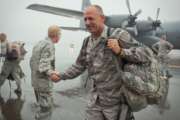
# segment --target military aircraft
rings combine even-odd
[[[14,12],[16,11],[13,6],[14,14],[9,18],[13,18],[5,22],[0,22],[4,24],[4,27],[1,23],[1,28],[6,27],[5,32],[7,31],[9,35],[14,39],[13,35],[19,36],[16,34],[20,33],[20,37],[27,39],[27,47],[29,51],[27,57],[22,65],[27,76],[27,80],[24,82],[22,82],[23,89],[23,93],[22,97],[24,97],[25,101],[23,107],[21,111],[21,118],[26,119],[34,119],[34,116],[37,110],[31,106],[35,100],[33,96],[33,89],[31,88],[30,71],[28,66],[29,60],[31,53],[32,48],[35,42],[37,42],[37,38],[41,37],[42,30],[46,28],[46,24],[42,23],[43,29],[40,28],[36,31],[33,29],[27,30],[28,25],[34,26],[35,25],[34,21],[38,20],[40,16],[37,16],[35,20],[33,21],[35,14],[31,11],[24,11],[28,14],[21,14],[18,12]],[[52,120],[56,120],[57,118],[62,119],[72,120],[71,119],[77,120],[84,119],[84,113],[86,104],[86,100],[79,96],[75,97],[67,90],[67,92],[65,91],[63,96],[63,90],[80,86],[76,84],[78,80],[68,81],[64,82],[62,81],[56,85],[55,84],[54,95],[55,101],[57,105],[61,106],[56,108],[53,112]],[[173,73],[173,77],[170,81],[170,87],[169,100],[171,104],[171,109],[161,116],[158,115],[159,112],[155,109],[151,108],[151,107],[139,113],[136,113],[136,119],[140,119],[151,120],[158,119],[160,120],[165,119],[172,120],[176,120],[180,119],[179,109],[180,107],[179,101],[180,81],[177,79],[180,77],[179,70],[175,70],[171,72]],[[69,52],[64,48],[68,46],[67,44],[70,44],[70,53],[73,49],[79,49],[76,41],[66,40],[73,38],[68,36],[64,41],[62,39],[62,46],[57,46],[58,53],[56,57],[58,57],[57,64],[57,69],[61,71],[65,68],[67,68],[69,64],[73,63],[75,57],[69,56],[72,55],[77,55],[75,54],[71,54],[69,55],[65,53]],[[15,24],[19,27],[19,25],[16,19],[14,20],[14,16],[18,16],[21,19],[27,15],[30,15],[26,20],[25,18],[23,26],[27,29],[22,32],[17,32],[17,30],[18,29],[13,29]],[[172,23],[168,24],[167,23],[167,27],[163,26],[164,30],[171,31],[174,35],[174,31],[176,31],[175,36],[179,34],[178,29],[176,30],[175,29],[178,24],[177,23],[171,24]],[[4,89],[1,89],[1,94],[6,102],[8,98],[8,92],[13,90],[8,88],[8,84],[5,84]],[[8,113],[9,116],[17,117],[11,112],[4,112],[2,106],[0,106],[0,119],[6,119],[1,117],[3,113]],[[4,7],[9,9],[9,1],[7,5],[1,4],[1,11],[5,11],[7,9],[2,9]],[[21,8],[22,12],[24,8],[20,3],[24,3],[22,1],[17,4],[15,8]],[[27,20],[31,21],[33,24],[28,24]],[[12,94],[12,97],[16,99],[16,95]],[[81,34],[81,36],[85,35],[80,32],[76,32]],[[7,13],[11,13],[11,10],[7,11]],[[17,27],[15,27],[19,29],[18,30],[23,30]],[[76,50],[73,52],[79,52]],[[63,57],[65,59],[59,59]],[[71,91],[75,94],[76,92]],[[10,27],[8,30],[8,25]],[[156,32],[159,30],[157,28]],[[140,32],[137,33],[140,35]],[[154,34],[153,32],[150,34]],[[52,23],[53,21],[49,22]],[[44,16],[43,19],[44,21]],[[80,39],[78,42],[79,43]],[[38,27],[39,28],[39,24]]]
[[[129,0],[125,0],[128,8],[129,14],[122,15],[113,15],[105,16],[106,18],[105,24],[110,27],[117,28],[119,27],[124,28],[132,34],[138,40],[147,45],[151,46],[162,38],[160,37],[165,35],[168,41],[174,45],[174,49],[180,49],[180,44],[178,44],[180,40],[180,26],[180,22],[173,22],[165,23],[161,24],[161,21],[157,19],[159,18],[160,8],[157,9],[157,16],[155,20],[149,17],[148,20],[136,20],[138,15],[143,11],[139,10],[135,13],[133,15],[130,7]],[[67,27],[61,26],[62,29],[75,31],[78,30],[86,30],[83,20],[83,11],[87,6],[91,4],[89,0],[83,0],[82,2],[82,6],[81,11],[67,9],[54,7],[45,5],[37,4],[32,4],[27,7],[27,9],[29,9],[48,13],[52,14],[57,15],[74,18],[80,20],[80,24],[79,27]]]

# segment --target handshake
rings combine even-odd
[[[58,71],[52,71],[49,77],[50,77],[50,78],[53,82],[57,82],[60,81],[60,75]]]

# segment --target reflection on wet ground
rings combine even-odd
[[[23,98],[22,100],[20,96],[17,96],[17,98],[11,98],[10,96],[6,102],[2,97],[1,95],[0,97],[0,104],[1,110],[0,108],[1,112],[1,117],[0,117],[1,119],[10,120],[22,120],[21,116],[21,112],[24,102]]]
[[[20,96],[18,96],[13,92],[14,88],[9,89],[9,86],[7,82],[6,83],[1,90],[0,103],[0,120],[35,120],[35,115],[37,112],[39,108],[35,103],[35,98],[32,90],[25,87],[23,90],[23,94]],[[55,106],[53,110],[52,109],[52,114],[48,115],[40,120],[84,120],[85,116],[86,101],[86,97],[87,95],[83,88],[73,88],[75,89],[61,90],[55,90],[54,94]],[[170,89],[168,99],[170,104],[170,108],[169,110],[165,110],[163,114],[160,114],[158,109],[154,106],[149,107],[141,112],[135,113],[135,118],[138,120],[179,120],[180,118],[180,113],[179,115],[180,107],[180,103],[179,105],[180,97],[179,93],[180,89],[180,80],[179,82],[180,75],[180,71],[176,69],[172,70],[173,75],[174,75],[170,82]]]
[[[79,88],[69,89],[65,91],[58,91],[56,92],[63,96],[70,97],[68,98],[79,97],[83,97],[84,93],[83,95],[84,91],[83,93],[83,88],[81,88],[77,87]]]

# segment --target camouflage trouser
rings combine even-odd
[[[35,91],[34,89],[36,99],[38,104],[39,104],[40,108],[40,112],[50,112],[53,106],[53,101],[52,92],[48,91],[50,92],[46,92],[40,91],[35,89]]]
[[[11,74],[14,79],[16,83],[18,91],[19,90],[21,90],[21,76],[19,74],[21,70],[20,69],[22,68],[17,69],[19,68],[16,69],[15,68]]]
[[[95,105],[90,107],[91,106],[87,107],[86,114],[86,116],[87,120],[117,120],[119,113],[120,107],[118,105],[110,107],[102,107],[96,104]]]
[[[5,60],[5,57],[1,57],[1,54],[0,56],[0,74],[2,72],[2,68]]]
[[[167,57],[163,58],[159,58],[158,61],[160,64],[161,75],[164,76],[168,75],[166,74],[169,73],[169,69],[168,66],[170,59]]]
[[[50,120],[52,115],[53,100],[52,93],[51,91],[47,92],[41,91],[34,89],[35,96],[38,104],[40,108],[39,110],[35,115],[35,119],[37,120],[41,120],[43,117],[43,120]]]
[[[120,111],[122,111],[121,106],[123,104],[118,103],[120,104],[117,104],[109,106],[110,105],[106,106],[99,103],[101,102],[97,99],[96,101],[90,101],[87,106],[86,113],[86,120],[121,120],[119,119]],[[133,115],[132,114],[132,113],[128,111],[127,115],[125,117],[126,120],[132,120]]]
[[[169,104],[167,100],[169,88],[169,80],[167,80],[169,79],[165,80],[165,86],[164,84],[166,91],[167,92],[165,92],[163,97],[161,99],[160,103],[158,104],[160,109],[169,109],[170,105],[169,107]]]
[[[7,78],[8,80],[8,78],[11,73],[12,79],[16,81],[17,88],[20,89],[21,89],[21,78],[25,77],[24,76],[24,74],[19,64],[15,62],[11,61],[5,61],[5,62],[2,68],[2,72],[0,74],[0,88],[4,83]]]

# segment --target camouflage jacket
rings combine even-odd
[[[108,35],[108,29],[105,25],[105,27],[101,35],[97,40],[93,40],[92,36],[87,37],[84,41],[78,57],[75,63],[66,71],[60,75],[63,80],[75,78],[76,77],[82,73],[87,69],[88,73],[88,80],[92,80],[93,81],[91,93],[91,99],[95,102],[97,98],[105,104],[111,104],[119,103],[120,93],[120,89],[122,82],[122,74],[118,73],[115,62],[114,57],[115,56],[118,60],[120,68],[122,68],[124,59],[128,61],[135,62],[144,62],[145,59],[140,56],[133,51],[135,50],[130,47],[138,45],[137,41],[131,37],[129,33],[122,29],[110,29],[110,35]],[[107,47],[107,41],[108,37],[112,37],[118,39],[123,48],[123,55],[118,56],[113,53],[112,50]]]
[[[3,57],[5,57],[7,52],[7,46],[8,46],[6,41],[4,42],[0,42],[0,58]]]
[[[49,91],[51,90],[53,85],[51,80],[50,80],[48,76],[49,76],[53,69],[54,71],[55,67],[55,49],[54,45],[49,38],[46,38],[46,39],[39,42],[35,45],[33,49],[32,54],[30,61],[31,73],[32,85],[36,90],[45,91]]]
[[[3,80],[7,79],[12,80],[19,80],[25,77],[25,75],[21,68],[20,64],[21,60],[20,59],[16,60],[9,60],[7,59],[8,45],[9,43],[6,41],[0,44],[0,58],[2,66],[0,66],[2,70],[0,73],[0,79]]]

